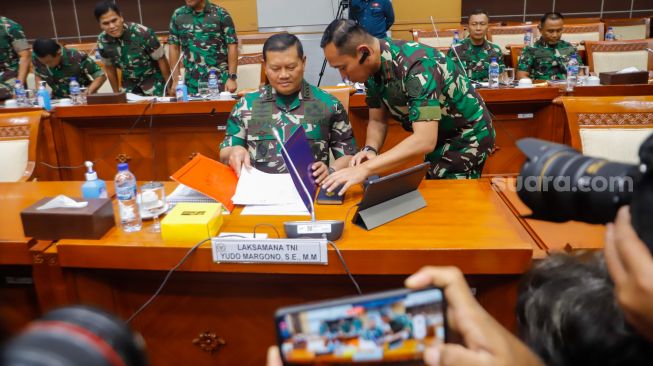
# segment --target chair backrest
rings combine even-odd
[[[601,19],[598,17],[565,17],[564,19],[564,23],[567,24],[581,24],[596,23],[601,22]]]
[[[524,35],[530,28],[534,42],[539,36],[539,31],[536,25],[532,25],[505,26],[495,27],[490,27],[488,30],[488,39],[499,46],[504,54],[508,54],[508,50],[507,46],[512,45],[522,45],[524,42]]]
[[[525,46],[523,45],[510,45],[510,53],[512,62],[512,66],[515,70],[515,73],[518,67],[518,62],[519,58],[521,55]]]
[[[452,45],[454,33],[457,31],[461,40],[465,37],[463,26],[455,28],[437,29],[437,33],[433,30],[412,29],[413,41],[424,44],[428,46],[440,49],[447,49]]]
[[[252,54],[239,56],[237,74],[238,78],[237,82],[239,91],[245,89],[258,89],[263,84],[267,82],[265,71],[263,67],[263,57],[261,53],[257,54]]]
[[[0,157],[0,182],[9,182],[26,181],[31,177],[35,167],[36,161],[37,142],[39,133],[40,122],[45,112],[38,110],[39,111],[12,113],[4,113],[0,114]]]
[[[650,36],[650,17],[643,17],[641,18],[631,18],[609,19],[604,20],[606,31],[608,27],[612,27],[616,40],[639,40],[651,37]]]
[[[267,39],[271,36],[279,33],[275,32],[271,32],[269,33],[256,33],[250,34],[238,35],[239,49],[239,54],[253,54],[262,53],[264,44]]]
[[[320,88],[331,94],[339,100],[342,104],[347,112],[349,111],[349,101],[352,90],[352,88],[348,86],[324,86]]]
[[[591,71],[598,73],[605,72],[618,71],[628,67],[636,67],[642,70],[648,70],[653,68],[653,55],[647,51],[653,41],[642,40],[640,41],[610,41],[586,42],[585,45],[587,53],[588,65]]]
[[[562,39],[569,42],[579,45],[578,48],[583,49],[582,43],[586,41],[599,41],[604,40],[604,24],[600,22],[595,23],[579,24],[565,24],[563,30]]]
[[[588,155],[620,162],[634,164],[639,162],[638,150],[641,144],[653,131],[653,96],[620,96],[618,97],[562,97],[571,136],[571,143],[573,147]]]
[[[97,48],[97,43],[79,43],[75,44],[66,44],[65,47],[69,49],[72,48],[76,49],[79,51],[84,52],[90,56],[94,61],[95,59],[95,52]]]

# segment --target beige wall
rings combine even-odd
[[[461,0],[393,0],[393,4],[395,12],[395,23],[392,29],[392,34],[393,38],[402,39],[413,39],[410,30],[415,28],[424,29],[432,29],[429,16],[433,16],[437,28],[445,28],[449,26],[454,26],[460,24],[461,12]]]

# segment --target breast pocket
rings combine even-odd
[[[277,155],[277,141],[268,127],[260,124],[255,124],[249,127],[247,139],[248,143],[248,151],[255,162],[265,162],[270,160]]]

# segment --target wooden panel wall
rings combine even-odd
[[[395,12],[395,23],[392,28],[392,37],[400,39],[413,39],[410,30],[414,28],[431,29],[432,27],[430,18],[432,15],[438,28],[459,24],[461,17],[461,0],[393,0],[393,4]]]

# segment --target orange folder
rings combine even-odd
[[[217,161],[211,159],[198,153],[193,159],[172,175],[172,179],[204,194],[216,200],[221,203],[231,212],[235,206],[231,199],[235,193],[238,180],[238,177],[232,168]]]

